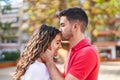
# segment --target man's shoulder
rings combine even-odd
[[[85,52],[90,51],[95,51],[96,52],[97,51],[95,47],[93,45],[90,45],[86,46],[81,49],[83,51],[87,51]]]
[[[75,52],[76,54],[76,56],[83,56],[92,55],[90,56],[94,55],[93,56],[97,54],[98,54],[98,53],[95,47],[91,45],[84,47],[80,49]]]

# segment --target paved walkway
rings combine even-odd
[[[0,69],[0,80],[13,80],[12,75],[13,75],[15,71],[15,67],[10,67],[8,68],[4,68]]]
[[[98,80],[120,80],[120,62],[102,62],[100,67],[99,78]],[[10,67],[8,68],[4,68],[0,69],[0,80],[13,80],[12,77],[13,74],[15,70],[15,67]],[[63,68],[62,65],[58,65],[59,68]]]
[[[120,80],[120,62],[105,62],[101,63],[99,76],[99,80]]]

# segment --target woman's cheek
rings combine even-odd
[[[51,49],[52,49],[52,50],[53,56],[55,51],[54,45],[53,45]]]

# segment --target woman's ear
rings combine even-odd
[[[48,47],[49,50],[51,50],[51,43]]]

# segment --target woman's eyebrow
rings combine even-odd
[[[61,40],[56,40],[59,41],[61,42]]]

